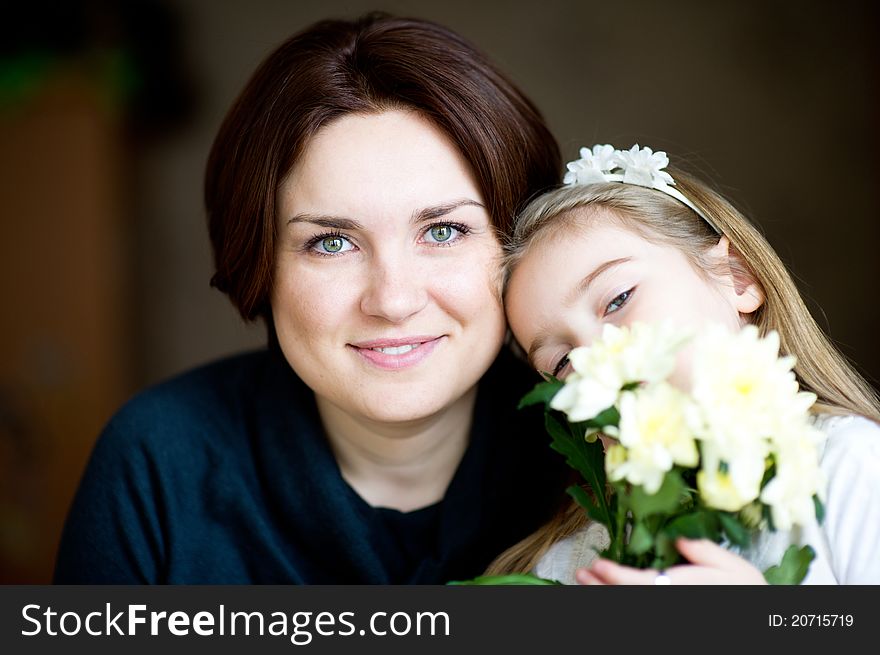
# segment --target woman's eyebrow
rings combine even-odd
[[[314,224],[321,227],[338,229],[343,230],[357,230],[362,229],[362,225],[356,221],[352,219],[344,217],[329,215],[320,215],[304,213],[293,215],[287,222],[288,225],[301,222]]]
[[[300,213],[288,219],[287,224],[291,224],[303,222],[313,224],[321,227],[345,230],[358,230],[363,229],[362,225],[354,219],[340,216],[320,214]],[[444,216],[463,206],[473,206],[485,208],[483,204],[475,200],[464,198],[427,207],[413,213],[411,220],[412,224],[417,224]]]
[[[413,213],[411,220],[412,224],[417,224],[439,218],[448,214],[460,207],[465,206],[473,206],[485,208],[483,204],[475,200],[466,198],[462,198],[448,202],[435,205],[424,208]]]
[[[565,305],[571,305],[576,299],[587,291],[589,287],[597,278],[608,270],[624,263],[631,261],[633,257],[624,257],[607,261],[597,267],[590,273],[583,278],[566,297],[564,301]]]

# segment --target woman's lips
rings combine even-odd
[[[389,339],[384,339],[348,344],[352,348],[365,360],[373,365],[386,370],[398,370],[414,366],[426,359],[440,342],[445,339],[445,335],[439,336],[420,336]]]

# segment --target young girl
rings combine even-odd
[[[765,239],[743,215],[703,183],[679,171],[666,172],[667,155],[646,148],[618,151],[608,145],[581,150],[582,160],[570,163],[565,186],[533,200],[518,220],[508,253],[505,305],[512,333],[535,369],[564,378],[570,369],[566,353],[578,346],[589,345],[607,321],[619,325],[670,319],[690,328],[717,322],[735,329],[752,322],[764,334],[773,329],[779,333],[782,353],[796,356],[795,372],[802,389],[815,393],[814,420],[826,437],[820,449],[821,465],[828,479],[825,521],[789,530],[761,533],[742,557],[704,540],[679,540],[679,550],[690,563],[663,572],[634,570],[596,557],[607,545],[607,533],[602,525],[590,524],[574,502],[542,529],[498,557],[488,573],[534,570],[537,575],[569,583],[594,584],[627,584],[764,583],[761,571],[778,562],[789,544],[810,544],[817,552],[804,583],[880,584],[880,404],[875,393],[827,339],[809,313],[788,271]]]

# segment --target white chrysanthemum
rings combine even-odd
[[[587,421],[617,402],[621,390],[625,385],[633,383],[652,383],[666,379],[674,368],[676,354],[688,337],[686,333],[669,323],[654,325],[636,323],[631,327],[619,327],[608,324],[604,326],[602,335],[589,346],[574,349],[568,354],[573,371],[566,379],[565,385],[551,401],[551,407],[566,413],[571,422]]]
[[[617,466],[611,466],[608,472],[612,480],[626,479],[630,483],[643,486],[647,493],[655,493],[660,488],[664,476],[675,464],[687,467],[697,466],[699,457],[694,436],[689,427],[687,417],[689,398],[684,394],[665,382],[622,393],[619,405],[620,415],[618,438],[621,446],[626,448],[626,459]]]
[[[605,457],[604,461],[606,473],[609,479],[613,481],[618,481],[625,478],[625,471],[622,473],[619,472],[620,468],[627,462],[627,450],[618,443],[614,443],[606,447],[605,452]]]
[[[621,386],[607,386],[592,378],[586,378],[574,373],[566,381],[565,385],[558,391],[551,401],[550,406],[554,409],[564,412],[570,422],[579,422],[591,419],[615,404]]]
[[[774,439],[774,457],[776,464],[775,474],[761,492],[760,500],[770,507],[774,526],[778,530],[789,530],[794,524],[805,525],[815,517],[814,495],[823,500],[826,480],[819,466],[816,442],[822,435],[809,425],[802,425],[800,430],[779,439]]]
[[[618,157],[620,161],[620,167],[624,171],[623,182],[647,187],[675,185],[673,178],[666,172],[661,170],[670,164],[667,154],[662,151],[654,152],[648,147],[640,148],[636,143],[631,149],[618,151]]]
[[[736,511],[757,498],[770,507],[775,527],[786,530],[794,524],[802,524],[815,514],[813,495],[822,496],[822,480],[815,443],[821,436],[809,423],[809,410],[817,398],[814,394],[800,391],[793,369],[794,357],[779,357],[779,337],[775,331],[760,339],[757,327],[747,326],[736,334],[718,326],[708,330],[695,341],[692,395],[700,410],[701,427],[695,427],[702,441],[703,464],[698,477],[698,487],[705,502],[712,507]],[[761,491],[766,460],[771,454],[777,463],[774,476]]]
[[[728,459],[722,459],[715,445],[711,442],[702,444],[702,458],[701,469],[697,475],[697,484],[700,495],[704,503],[712,508],[734,512],[739,511],[757,499],[761,492],[761,484],[766,468],[766,459],[768,448],[765,442],[755,442],[750,448],[737,453],[735,457]]]
[[[594,145],[591,150],[583,146],[579,151],[580,159],[570,162],[566,166],[568,171],[563,179],[565,184],[582,184],[601,183],[607,181],[606,174],[619,165],[617,151],[610,145],[604,145]]]
[[[756,327],[748,326],[737,333],[732,333],[717,325],[696,338],[693,357],[693,384],[692,395],[700,408],[705,425],[705,432],[700,436],[705,440],[715,442],[721,460],[732,461],[739,453],[755,448],[755,444],[783,431],[786,424],[795,416],[802,415],[809,406],[809,395],[801,395],[792,369],[794,362],[792,357],[778,357],[779,341],[778,335],[774,331],[761,340]]]
[[[677,353],[689,337],[688,333],[669,322],[650,324],[637,322],[628,327],[620,327],[610,324],[604,325],[602,335],[588,347],[574,349],[568,356],[574,371],[584,376],[596,378],[608,386],[629,384],[634,382],[649,383],[665,380],[675,367]]]
[[[686,342],[690,340],[692,333],[668,321],[652,324],[636,322],[630,326],[630,345],[622,362],[622,376],[628,381],[637,381],[645,383],[652,383],[666,380],[674,370],[678,353]]]

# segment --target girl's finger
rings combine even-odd
[[[718,544],[706,539],[694,539],[678,538],[676,542],[676,547],[683,556],[691,563],[726,570],[737,570],[748,564],[743,558],[726,550]]]
[[[696,566],[690,567],[686,566],[680,567],[683,571],[687,569],[688,576],[693,572],[697,577],[698,581],[689,581],[686,576],[682,578],[682,584],[766,584],[763,574],[752,564],[737,554],[729,552],[719,545],[706,539],[692,540],[681,538],[676,541],[676,547],[683,556]],[[702,571],[711,570],[714,581],[704,581]]]
[[[591,573],[605,584],[628,585],[649,585],[654,584],[658,575],[658,571],[652,569],[642,570],[620,565],[605,559],[597,559],[592,564],[588,570]]]
[[[575,573],[575,578],[579,585],[584,585],[605,586],[604,582],[596,576],[587,568],[579,568]]]

